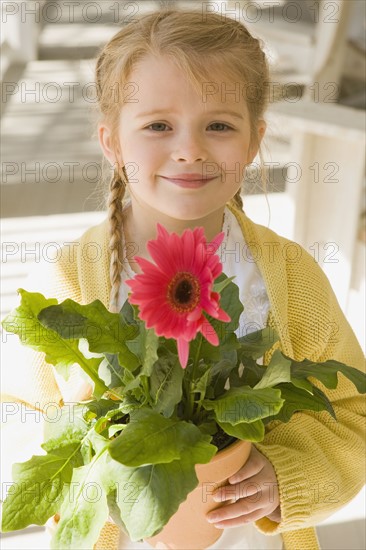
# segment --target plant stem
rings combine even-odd
[[[202,336],[203,335],[199,334],[198,346],[197,349],[193,364],[191,376],[191,380],[188,387],[188,394],[187,399],[188,403],[186,419],[190,420],[193,418],[194,404],[194,394],[193,389],[195,376],[195,372],[199,362],[200,356],[200,352],[202,341]]]
[[[199,414],[202,407],[201,402],[198,402],[197,405],[197,409],[196,409],[194,417],[196,421],[195,423],[197,424],[199,422],[197,422],[199,418]]]
[[[150,406],[151,400],[150,395],[150,391],[149,384],[147,376],[143,375],[141,377],[142,384],[144,391],[146,401]]]
[[[107,396],[114,396],[116,399],[116,401],[122,401],[123,399],[123,397],[117,393],[110,389],[109,388],[107,392],[105,392],[109,395]]]

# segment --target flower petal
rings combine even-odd
[[[218,256],[214,254],[224,237],[223,233],[219,234],[208,245],[202,227],[198,227],[193,230],[186,229],[180,237],[175,233],[168,233],[162,225],[157,224],[157,239],[147,242],[147,249],[155,263],[149,261],[139,256],[134,257],[143,272],[126,281],[131,290],[128,300],[139,307],[139,316],[146,324],[146,328],[153,328],[158,336],[176,339],[181,366],[186,366],[189,354],[189,342],[194,339],[199,331],[212,345],[218,345],[219,339],[214,329],[204,316],[204,312],[223,321],[229,321],[230,317],[219,307],[220,294],[213,292],[213,284],[216,278],[222,271],[222,265]]]
[[[212,326],[207,320],[206,317],[205,319],[200,330],[202,334],[206,339],[210,343],[216,347],[219,343],[219,339],[217,335],[217,334]]]
[[[197,308],[187,315],[187,321],[192,322],[197,321],[200,317],[202,313],[202,309],[199,305]]]
[[[151,256],[159,267],[166,275],[174,273],[176,267],[174,264],[174,260],[173,255],[169,253],[169,249],[165,246],[161,246],[161,243],[151,241],[147,244],[147,248]]]
[[[223,241],[225,234],[224,232],[220,232],[219,234],[214,237],[214,238],[210,243],[210,245],[214,247],[215,253]]]
[[[177,341],[178,354],[180,363],[183,369],[185,369],[187,365],[189,353],[189,343],[185,340],[182,338],[178,338]]]
[[[218,310],[218,314],[217,319],[224,322],[229,322],[231,321],[231,317],[223,310],[220,307]]]

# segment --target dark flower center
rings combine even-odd
[[[174,310],[180,313],[186,313],[194,310],[197,306],[200,300],[200,285],[198,280],[195,276],[188,272],[180,272],[175,275],[168,285],[167,298],[170,305]]]

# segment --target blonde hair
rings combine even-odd
[[[233,81],[245,84],[247,92],[245,99],[250,116],[251,138],[255,143],[258,139],[257,123],[263,116],[268,103],[269,75],[268,64],[260,41],[252,36],[242,24],[231,18],[227,18],[215,13],[202,14],[198,11],[178,9],[165,9],[137,17],[117,33],[103,48],[97,60],[96,69],[96,82],[98,105],[102,120],[110,127],[112,144],[117,159],[121,157],[118,140],[118,128],[119,116],[123,98],[119,98],[119,92],[125,88],[135,64],[148,55],[167,56],[177,63],[195,89],[202,94],[202,83],[212,81],[212,71],[220,68],[223,75]],[[121,282],[122,256],[121,230],[122,226],[122,203],[128,182],[125,168],[117,163],[110,183],[107,203],[110,231],[110,248],[111,308],[117,311],[118,294]],[[243,208],[240,189],[231,200],[239,209]]]

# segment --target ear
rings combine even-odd
[[[100,145],[104,155],[107,159],[113,166],[117,162],[116,153],[119,154],[119,151],[116,152],[113,147],[111,133],[110,128],[103,123],[98,125],[98,137]]]
[[[262,140],[265,134],[267,127],[267,123],[262,119],[258,121],[257,128],[257,139],[250,144],[248,155],[248,164],[252,163],[257,154]]]

